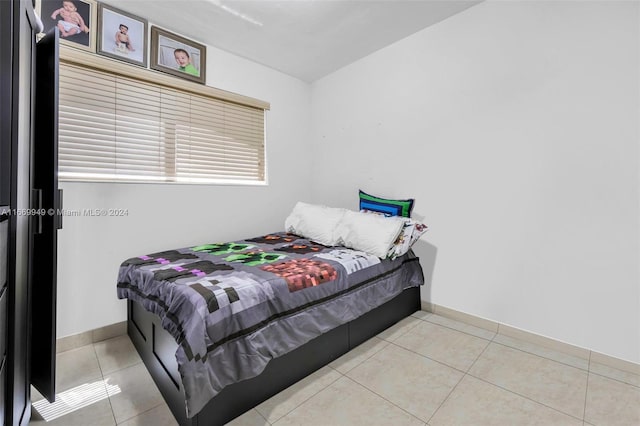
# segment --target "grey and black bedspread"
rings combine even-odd
[[[423,277],[418,258],[411,252],[394,260],[381,260],[374,256],[342,247],[328,247],[316,244],[292,234],[276,233],[230,243],[218,243],[161,252],[129,259],[121,265],[118,278],[118,297],[133,299],[161,318],[163,327],[172,334],[178,343],[176,356],[186,395],[187,416],[191,417],[201,410],[208,401],[228,385],[260,374],[270,360],[286,353],[329,330],[348,322],[393,298],[406,288],[423,284]]]

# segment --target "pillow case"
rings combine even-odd
[[[392,245],[397,239],[404,226],[406,219],[399,217],[387,217],[346,210],[336,229],[336,235],[338,243],[346,247],[369,253],[381,258],[386,258]]]
[[[359,190],[359,206],[360,210],[367,210],[382,213],[388,216],[395,216],[410,217],[414,202],[414,199],[400,200],[385,199],[371,195]]]
[[[409,218],[404,218],[404,225],[398,237],[389,250],[387,257],[391,259],[404,255],[428,229],[426,225]],[[362,210],[361,213],[365,213],[382,217],[387,217],[382,213],[365,210]]]
[[[285,231],[307,238],[312,241],[328,246],[336,246],[338,241],[335,235],[335,231],[346,210],[341,208],[333,208],[322,205],[317,205],[301,202],[297,202],[292,212],[285,220]]]
[[[417,222],[412,219],[406,219],[403,229],[397,239],[389,250],[388,257],[394,259],[407,253],[413,245],[428,229],[426,225]]]

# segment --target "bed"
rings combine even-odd
[[[411,250],[396,259],[381,259],[362,251],[322,245],[290,233],[279,232],[234,242],[209,244],[157,253],[128,259],[121,265],[118,278],[118,297],[128,299],[128,334],[179,424],[192,426],[222,425],[340,356],[420,308],[420,288],[423,278],[419,260]]]

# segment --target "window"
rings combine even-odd
[[[238,102],[234,97],[245,98],[234,94],[229,94],[230,100],[209,94],[228,93],[141,69],[132,77],[63,60],[60,67],[59,135],[59,177],[64,180],[145,181],[206,183],[215,182],[265,182],[264,116],[269,104],[247,98],[254,105]],[[96,57],[93,62],[108,61],[109,66],[126,67],[130,75],[132,66]],[[150,73],[147,78],[137,78],[143,73]],[[171,85],[163,84],[169,80]]]

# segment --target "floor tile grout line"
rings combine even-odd
[[[479,338],[485,340],[493,340],[498,333],[490,330],[468,324],[455,320],[450,319],[445,317],[441,317],[447,319],[451,321],[455,321],[470,327],[474,327],[481,330],[485,331],[488,333],[493,333],[493,337],[490,339],[471,333],[461,330],[445,325],[435,322],[430,321],[427,319],[422,320],[431,324],[436,325],[455,331],[474,337]]]
[[[588,371],[588,365],[586,369],[569,364],[565,362],[559,361],[550,357],[531,352],[526,350],[503,343],[499,341],[492,341],[492,342],[508,348],[532,355],[551,361],[570,367],[580,370],[584,371]],[[564,354],[568,356],[573,356],[568,354]],[[539,347],[544,348],[543,346]],[[562,354],[562,352],[558,352]],[[534,345],[536,344],[531,344]]]
[[[341,375],[332,381],[324,387],[311,395],[298,404],[293,408],[283,415],[276,419],[273,423],[277,422],[288,415],[309,400],[332,385],[338,380],[345,375],[334,369],[332,369]],[[268,423],[272,424],[267,418],[260,413],[256,405],[256,410]],[[305,376],[308,377],[310,376]],[[292,385],[293,386],[296,384]]]
[[[464,378],[464,377],[469,376],[514,394],[538,404],[558,412],[569,416],[576,419],[584,421],[584,415],[582,419],[581,419],[572,415],[559,410],[553,407],[551,407],[539,401],[537,401],[527,396],[523,395],[511,390],[474,375],[470,373],[471,370],[480,358],[487,350],[492,343],[503,345],[499,342],[494,341],[498,333],[496,332],[491,340],[483,350],[476,358],[464,374],[464,375],[437,409],[427,423],[429,422],[446,401],[458,385]],[[528,353],[530,352],[523,351],[522,352]],[[533,354],[531,354],[537,356],[539,355]]]
[[[393,405],[424,422],[425,424],[429,424],[428,423],[442,405],[464,377],[466,374],[466,372],[459,369],[443,363],[439,361],[406,348],[398,344],[393,341],[386,341],[399,348],[415,354],[436,363],[456,371],[462,373],[462,376],[447,395],[447,396],[443,401],[436,409],[426,422],[389,400],[385,397],[379,394],[365,385],[345,374],[345,376],[351,380],[367,389],[379,396]],[[493,339],[497,333],[494,333],[494,337],[490,340],[484,339],[482,340],[487,340],[487,344],[483,350],[478,356],[476,360],[482,355]]]
[[[116,419],[115,412],[112,405],[111,400],[111,396],[110,396],[106,385],[105,378],[102,366],[100,362],[100,359],[97,353],[94,342],[91,346],[99,368],[102,381],[105,391],[111,412],[112,417],[113,419],[114,425],[117,425],[118,423]]]
[[[499,333],[469,324],[456,320],[441,316],[440,317],[448,320],[457,322],[466,326],[473,327],[482,330],[486,331],[488,333],[492,333],[495,335],[490,339],[485,338],[487,337],[482,337],[475,334],[464,331],[445,325],[435,322],[429,320],[431,317],[437,315],[432,313],[428,317],[424,318],[419,318],[411,316],[410,317],[426,322],[430,324],[435,325],[465,334],[478,338],[486,340],[491,340]],[[416,327],[412,327],[410,331]]]
[[[428,312],[428,317],[421,318],[411,315],[407,318],[412,318],[435,325],[437,325],[451,330],[460,332],[468,335],[486,340],[494,341],[495,337],[501,333],[492,331],[488,329],[432,313]],[[429,320],[434,316],[438,316],[445,319],[458,322],[463,325],[476,328],[488,332],[493,333],[493,337],[490,339],[436,322]],[[583,370],[586,369],[543,355],[539,354],[501,342],[494,342],[503,346],[541,357],[558,363]],[[593,374],[623,383],[636,387],[640,386],[633,383],[603,374],[590,371],[590,367],[591,351],[589,351],[588,365],[587,369]],[[580,359],[580,357],[559,351],[529,342],[522,340],[524,342],[533,345],[562,354]],[[127,335],[125,334],[116,336],[97,342],[90,343],[84,346],[94,345],[97,343],[102,343],[108,340],[119,338]],[[637,374],[618,369],[614,367],[609,367],[625,373],[638,376]],[[398,337],[402,337],[415,328],[417,324]],[[82,346],[76,348],[72,348],[59,354],[82,348]],[[117,370],[112,371],[107,374],[110,374],[128,367],[124,367]],[[521,340],[517,338],[502,334],[504,336],[517,340]],[[375,336],[375,337],[388,342],[392,341]],[[141,360],[135,364],[141,363]]]
[[[167,403],[164,400],[160,403],[146,410],[135,415],[122,420],[123,421],[117,422],[116,420],[116,425],[120,425],[126,422],[142,415],[163,405]],[[115,414],[114,412],[114,416],[115,418]]]
[[[589,350],[589,358],[586,360],[588,364],[587,369],[583,368],[557,360],[548,356],[542,355],[498,341],[495,341],[495,338],[500,335],[516,340],[554,352],[579,359],[583,359],[578,356],[570,354],[517,338],[502,334],[498,331],[494,332],[490,330],[450,318],[441,316],[443,318],[453,321],[459,322],[464,325],[477,328],[489,332],[494,333],[493,337],[489,339],[435,322],[430,321],[429,318],[437,314],[432,313],[426,318],[422,318],[412,317],[422,321],[437,325],[475,337],[490,341],[497,344],[516,350],[543,358],[561,364],[591,373],[608,379],[613,380],[639,388],[640,386],[626,381],[599,373],[590,371],[591,353],[593,352]],[[608,367],[628,374],[640,376],[634,373],[625,371],[614,367]],[[403,337],[406,333],[401,336],[398,337]]]
[[[528,351],[517,348],[514,348],[508,345],[506,345],[500,342],[494,342],[494,340],[498,333],[494,333],[494,335],[492,338],[489,342],[490,343],[497,343],[503,346],[504,346],[523,352],[528,353],[532,355],[541,357],[557,363],[565,365],[569,367],[573,367],[578,369],[583,370],[583,369],[576,367],[572,365],[566,364],[553,359],[548,358]],[[388,343],[389,344],[393,344],[396,346],[409,351],[426,358],[430,359],[432,358],[430,358],[426,356],[410,350],[399,345],[393,341],[390,341],[376,337],[377,338]],[[503,388],[503,389],[516,394],[517,395],[524,397],[542,405],[568,415],[572,417],[577,418],[576,417],[553,408],[554,407],[549,407],[545,404],[540,403],[540,402],[524,396]],[[360,362],[355,366],[348,371],[352,371],[355,368],[373,357],[378,353],[384,349],[385,348],[380,349],[369,356],[364,360]],[[484,352],[485,352],[489,345],[487,345],[483,350],[482,352],[471,365],[467,370],[468,371],[470,370]],[[283,416],[280,419],[284,417],[308,400],[310,398],[307,398],[293,409]],[[330,386],[335,382],[335,380],[322,389],[314,394],[314,395],[320,392]],[[437,362],[446,366],[462,372],[462,371],[455,368],[439,362],[440,361],[434,360],[432,359],[434,362]],[[414,327],[416,326],[412,327],[400,336],[398,336],[398,338],[408,333],[413,329],[416,328]],[[346,375],[345,374],[331,367],[329,367],[336,371],[342,376]],[[104,380],[104,373],[102,373],[102,367],[100,363],[99,366]],[[378,396],[380,396],[395,406],[397,405],[393,403],[380,395]],[[434,325],[439,325],[444,327],[446,328],[450,328],[440,324],[436,324]],[[97,357],[97,353],[95,351],[95,346],[92,348],[94,349],[94,353],[96,353],[96,357]],[[154,407],[149,410],[145,411],[146,412],[156,408],[158,406]],[[463,372],[463,377],[468,373],[464,372]],[[260,412],[258,412],[259,415],[264,418]],[[141,413],[137,415],[141,415],[145,413]],[[584,421],[584,413],[583,415],[583,423]],[[269,422],[266,418],[265,420],[266,420],[268,424]],[[425,321],[423,319],[417,318],[418,319]],[[586,398],[585,400],[585,407],[586,405]],[[453,329],[453,330],[458,331],[460,330],[457,330]],[[498,387],[502,388],[503,387],[498,386]],[[480,336],[476,336],[474,337],[478,337]],[[617,379],[613,379],[611,380],[615,380]],[[114,412],[113,415],[115,416]],[[99,357],[98,360],[99,362]],[[337,380],[340,378],[336,379]],[[125,420],[126,421],[129,419]]]
[[[593,351],[589,351],[590,357],[589,355],[589,360],[588,367],[589,373],[608,379],[613,380],[639,388],[640,388],[640,380],[637,381],[638,384],[630,383],[627,381],[612,377],[605,374],[596,372],[591,370],[592,359],[592,355]],[[637,374],[633,372],[627,371],[622,369],[599,363],[592,361],[607,368],[618,371],[626,375],[629,375],[637,377],[640,379],[640,373]]]
[[[470,365],[464,373],[465,373],[466,376],[472,368],[487,350],[491,345],[494,341],[494,340],[497,335],[497,331],[492,338],[485,347]]]
[[[478,360],[482,356],[493,341],[497,335],[497,332],[495,332],[492,338],[485,347],[476,358],[470,365],[456,384],[447,395],[445,398],[436,409],[431,416],[427,421],[428,424],[431,420],[443,405],[449,398],[454,391],[461,382],[468,374],[468,373]]]
[[[305,399],[283,415],[276,419],[273,423],[277,422],[288,415],[316,395],[321,392],[325,390],[332,385],[338,380],[342,377],[345,377],[345,375],[331,367],[328,367],[336,371],[340,375],[321,389],[311,395]],[[255,409],[268,423],[273,424],[266,417],[261,414],[256,405]],[[290,387],[300,382],[300,381],[305,379],[304,378],[299,381],[290,386]],[[311,376],[309,375],[304,377],[305,378]],[[287,388],[280,392],[282,392],[289,388]],[[275,395],[274,396],[278,395],[279,393]],[[315,371],[319,371],[319,369]]]
[[[100,362],[100,358],[97,353],[95,346],[95,342],[91,344],[100,370],[103,383],[105,387],[105,391],[107,394],[107,398],[109,402],[114,422],[116,426],[135,418],[162,405],[163,403],[167,404],[164,400],[160,403],[141,413],[139,413],[131,417],[125,419],[120,422],[117,421],[115,413],[111,400],[111,395],[109,395],[106,386],[106,380],[102,365]],[[130,368],[137,365],[142,363],[142,360],[132,365],[127,366],[107,373],[108,375],[112,375],[125,369]],[[158,387],[157,386],[154,382],[154,386]]]
[[[384,340],[390,344],[424,358],[443,366],[463,374],[460,379],[452,389],[447,396],[434,412],[428,421],[424,422],[427,424],[450,395],[467,373],[464,371],[435,359],[401,346],[394,341]],[[343,375],[358,384],[373,392],[390,403],[415,417],[417,417],[401,407],[398,406],[394,403],[383,396],[352,378],[346,374]],[[467,370],[470,369],[477,360],[488,347],[498,333],[495,333],[491,340],[483,339],[488,342],[483,351],[478,356]],[[376,353],[380,352],[387,347],[385,347]],[[368,359],[372,358],[374,355]],[[348,371],[354,370],[352,369]]]
[[[584,369],[546,356],[537,354],[529,351],[506,344],[501,342],[495,341],[495,338],[501,333],[495,332],[471,325],[470,324],[462,323],[463,324],[493,333],[492,339],[490,339],[460,330],[441,324],[429,321],[428,319],[424,319],[423,321],[449,329],[455,331],[462,333],[478,338],[482,339],[508,347],[516,350],[543,358],[565,365],[582,370]],[[554,350],[537,344],[524,341],[523,342],[543,348],[549,350]],[[516,340],[520,340],[521,339],[514,338],[503,334],[503,336],[509,337]],[[555,351],[562,354],[565,353],[559,351]],[[575,355],[566,354],[564,355],[571,356]],[[451,321],[457,321],[456,319]]]
[[[376,395],[409,415],[414,418],[423,423],[427,423],[425,421],[402,407],[399,406],[382,395],[381,395],[374,390],[346,375],[344,377],[347,379],[360,386]]]
[[[398,324],[401,321],[408,318],[412,318],[420,321],[424,321],[422,319],[409,316],[404,318],[392,326],[386,329],[374,336],[379,338],[388,342],[393,342],[390,340],[385,339],[387,338],[378,337],[381,334],[387,331],[391,328]],[[414,324],[409,328],[401,334],[394,339],[395,340],[400,339],[398,338],[402,337],[418,326],[418,322]]]
[[[269,425],[270,425],[274,424],[272,423],[259,412],[255,406],[252,410],[255,410],[258,415]],[[247,411],[247,412],[251,411],[251,409]]]
[[[537,354],[519,348],[515,348],[495,340],[498,333],[494,333],[493,337],[469,367],[466,372],[450,366],[424,355],[403,347],[393,341],[386,340],[376,337],[382,341],[386,342],[388,345],[378,350],[349,370],[350,371],[370,359],[383,350],[390,344],[394,344],[395,346],[416,354],[455,370],[464,373],[461,378],[444,400],[429,419],[429,422],[442,406],[450,397],[452,393],[463,379],[468,375],[482,381],[495,386],[501,389],[529,400],[535,403],[575,419],[580,420],[580,418],[571,414],[566,413],[558,409],[554,408],[534,399],[510,390],[468,373],[486,351],[492,342],[503,346],[555,362],[564,366],[572,367],[584,371],[584,369],[568,364]],[[637,387],[629,383],[593,372],[593,374],[590,369],[591,363],[591,353],[590,353],[588,362],[587,373],[587,387],[585,390],[585,404],[583,409],[582,424],[588,426],[592,425],[585,420],[586,410],[586,399],[588,392],[588,381],[591,374],[603,377],[615,381],[632,386]],[[408,413],[413,417],[417,417],[406,410],[374,391],[347,376],[352,381],[354,381],[382,398],[394,406]],[[105,377],[102,365],[98,356],[95,344],[92,344],[93,353],[97,360],[101,376],[104,381]],[[116,424],[121,424],[159,407],[162,403],[159,404],[145,411]],[[280,420],[314,396],[311,396],[298,405],[288,413],[278,419]],[[112,372],[110,374],[132,367],[141,363],[141,360],[133,365],[128,366]],[[319,391],[314,394],[315,395],[329,387],[339,379],[339,377]],[[114,422],[115,424],[115,414],[109,397],[109,401]],[[344,378],[345,374],[330,366],[329,367],[337,372]],[[398,338],[407,334],[416,327],[413,326]],[[450,328],[437,323],[434,325],[440,325],[443,327]],[[266,418],[265,420],[267,424],[271,424]],[[258,412],[259,416],[264,418],[260,412]],[[424,424],[429,424],[423,421],[419,419]]]
[[[464,376],[469,375],[483,381],[498,387],[509,392],[530,400],[535,403],[571,417],[580,420],[580,418],[571,414],[566,413],[562,411],[547,405],[530,397],[525,396],[503,387],[474,376],[468,373],[473,367],[477,361],[487,349],[490,345],[490,343],[495,343],[518,351],[536,356],[569,367],[584,371],[584,369],[562,362],[525,350],[508,345],[501,342],[495,341],[495,339],[498,333],[495,332],[489,343],[476,358],[466,372],[442,363],[427,356],[423,355],[401,346],[394,341],[389,341],[376,336],[376,338],[386,342],[387,346],[381,348],[361,361],[355,366],[350,369],[347,373],[373,357],[384,349],[390,344],[394,344],[395,346],[416,354],[463,373],[463,375],[461,379],[452,390],[453,391],[464,377]],[[95,345],[92,344],[93,353],[98,361],[98,364],[103,380],[105,376],[102,365],[98,356]],[[585,419],[586,409],[586,400],[588,389],[588,380],[589,376],[587,376],[587,389],[585,389],[585,404],[583,409],[582,422],[584,425],[588,425]],[[628,382],[599,374],[594,372],[593,375],[601,376],[608,379],[635,387],[638,387]],[[363,385],[361,385],[371,391],[393,405],[405,411],[406,411],[392,402]],[[286,414],[278,419],[279,420],[284,417],[314,396],[312,395]],[[396,339],[397,339],[411,332],[420,323],[417,323]],[[591,352],[587,364],[587,371],[589,375],[593,373],[590,371],[591,361]],[[131,418],[134,418],[141,415],[156,408],[161,405],[161,403],[139,414]],[[314,394],[315,395],[333,384],[339,377],[338,378]],[[124,369],[132,367],[133,365],[131,365],[109,373],[111,374]],[[345,376],[345,374],[330,366],[329,367],[338,372],[341,376]],[[433,323],[432,324],[441,326],[447,328],[451,328],[441,324]],[[436,410],[436,412],[443,406],[444,400]],[[113,412],[113,408],[111,405],[112,414],[115,422],[115,413]],[[469,334],[453,328],[452,330],[461,332],[467,334]],[[473,336],[486,340],[488,339],[477,336]],[[426,320],[419,318],[415,318],[425,322]],[[445,398],[445,402],[449,397],[451,393]],[[257,413],[262,417],[265,417],[259,412]],[[271,424],[266,418],[267,423]],[[140,364],[140,361],[134,365]],[[126,419],[125,422],[131,419]],[[415,416],[408,412],[415,418]]]
[[[589,353],[589,358],[587,366],[588,366],[587,371],[587,372],[584,401],[582,420],[583,420],[583,426],[584,426],[586,419],[586,414],[587,400],[588,394],[589,380],[591,372],[590,373],[591,357],[591,350]]]
[[[379,349],[365,359],[358,363],[354,366],[348,370],[343,373],[335,368],[333,369],[344,375],[346,375],[346,373],[350,372],[372,358],[383,350],[388,347],[391,342],[388,341],[384,339],[375,336],[368,340],[367,341],[376,338],[387,344],[383,347]],[[360,346],[360,345],[352,349],[348,352],[344,354],[343,355],[343,356],[356,349]],[[336,360],[332,361],[332,363],[337,360],[338,358]],[[327,364],[327,365],[332,368],[329,364]],[[364,343],[363,344],[367,342],[362,342]]]
[[[102,374],[111,375],[121,371],[128,368],[135,366],[139,364],[143,364],[143,360],[142,359],[137,351],[134,346],[134,349],[135,352],[138,357],[138,361],[132,364],[131,364]],[[109,340],[112,340],[124,337],[126,337],[129,342],[133,345],[133,343],[128,335],[124,335],[115,337],[97,342],[96,343],[103,343]],[[94,345],[94,349],[95,351],[95,342]],[[101,369],[102,371],[102,367],[100,364]],[[146,370],[146,366],[145,364],[145,368]],[[97,356],[97,351],[96,354]],[[99,361],[99,356],[98,359]]]
[[[467,375],[483,382],[497,387],[503,390],[518,396],[545,407],[554,411],[570,417],[577,420],[581,421],[585,420],[568,413],[567,413],[556,408],[550,406],[540,401],[535,400],[531,397],[521,394],[505,387],[489,381],[480,377],[476,376],[469,372]]]
[[[463,373],[459,380],[457,382],[447,394],[446,396],[434,411],[426,422],[428,424],[430,423],[433,418],[450,397],[451,395],[466,376],[466,373]]]
[[[463,374],[467,373],[466,372],[456,367],[452,366],[434,358],[428,356],[420,353],[408,348],[394,342],[390,342],[388,343],[392,344],[397,347],[403,349],[412,353],[428,359],[443,366],[450,368]]]
[[[589,374],[603,378],[614,381],[640,389],[640,381],[638,385],[619,379],[608,376],[600,373],[595,372],[588,370]],[[628,374],[632,374],[634,373],[630,373]]]
[[[382,339],[389,343],[413,353],[431,360],[447,367],[451,368],[464,374],[466,374],[466,371],[460,369],[433,358],[420,353],[396,343],[396,339],[397,340],[402,337],[411,332],[415,326],[409,330],[396,338],[394,341]],[[436,325],[445,328],[465,334],[469,335],[469,336],[484,340],[488,342],[488,344],[492,343],[498,334],[497,332],[492,332],[494,333],[491,339],[484,338],[467,333],[439,324],[430,322],[430,324]],[[429,322],[429,321],[416,318],[425,322]],[[487,345],[481,353],[489,346]],[[431,314],[431,316],[435,314]]]
[[[434,314],[431,313],[428,313],[427,315],[422,318],[417,316],[414,316],[415,312],[410,315],[408,316],[410,317],[422,320],[425,320],[425,318],[429,317]],[[425,311],[421,311],[422,312],[427,312]],[[416,311],[416,312],[420,312],[420,311]]]
[[[147,369],[148,370],[146,366],[147,365],[144,365],[143,361],[139,361],[135,363],[130,365],[124,366],[126,367],[119,368],[116,370],[112,370],[107,372],[107,373],[105,374],[109,376],[120,372],[123,370],[137,366],[140,364],[143,364],[146,370]]]

